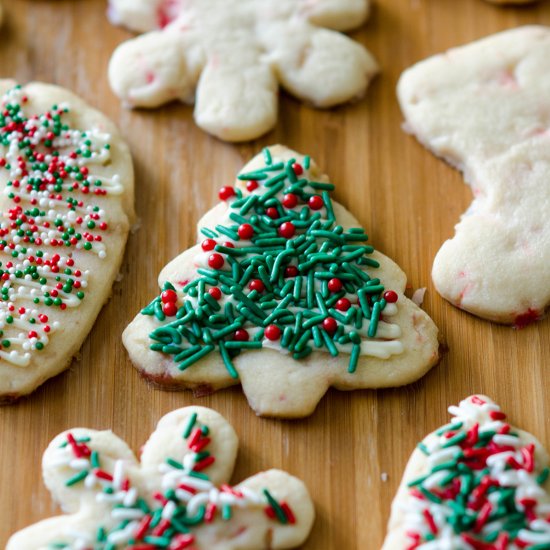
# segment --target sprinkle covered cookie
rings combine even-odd
[[[199,221],[199,243],[169,263],[159,275],[160,295],[141,311],[125,331],[122,338],[134,364],[147,379],[167,388],[191,388],[199,395],[240,383],[253,409],[260,415],[298,417],[310,414],[330,385],[342,390],[404,385],[417,379],[439,360],[437,330],[430,318],[403,295],[407,278],[398,266],[367,243],[368,238],[358,221],[331,197],[334,187],[310,159],[279,146],[268,148],[250,162],[238,176],[236,185],[220,189],[221,202]]]
[[[473,202],[456,227],[454,237],[444,243],[435,258],[432,275],[437,291],[453,304],[480,317],[521,327],[542,317],[550,302],[550,118],[550,28],[531,26],[503,32],[423,61],[404,72],[398,86],[398,95],[406,120],[406,126],[424,145],[462,171],[474,194]]]
[[[105,550],[126,549],[209,550],[268,549],[294,548],[303,543],[311,530],[314,517],[313,504],[304,483],[281,470],[270,470],[253,476],[235,486],[228,485],[236,460],[238,441],[235,431],[223,417],[209,408],[187,407],[170,413],[163,417],[142,449],[140,462],[125,443],[111,432],[77,428],[58,435],[50,444],[43,457],[43,478],[53,497],[67,514],[42,521],[13,535],[7,545],[7,550],[80,550],[84,549]]]
[[[510,425],[506,420],[506,416],[495,403],[486,397],[474,395],[464,400],[457,406],[451,406],[448,411],[452,416],[450,423],[426,437],[412,454],[393,504],[388,534],[382,550],[444,550],[516,550],[521,549],[542,550],[550,547],[550,501],[548,494],[549,457],[542,445],[531,435]]]
[[[133,171],[129,152],[112,123],[67,90],[43,84],[32,84],[22,87],[5,80],[0,82],[2,109],[0,116],[0,184],[2,191],[0,204],[0,401],[9,401],[33,391],[41,383],[65,369],[80,347],[108,296],[121,261],[133,211]]]
[[[156,107],[169,101],[178,100],[195,104],[195,120],[202,129],[224,140],[241,141],[256,138],[273,128],[277,117],[279,84],[292,94],[318,107],[329,107],[361,97],[377,70],[376,62],[364,47],[337,31],[349,30],[362,24],[368,16],[368,0],[236,0],[110,0],[109,15],[112,22],[146,34],[123,43],[114,53],[109,68],[109,78],[113,91],[130,107]]]

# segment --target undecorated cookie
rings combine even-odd
[[[403,295],[407,278],[398,266],[367,243],[367,236],[359,223],[345,208],[331,200],[332,184],[309,159],[278,145],[255,157],[239,175],[235,186],[220,189],[221,202],[199,221],[200,242],[169,263],[158,276],[162,293],[134,319],[122,336],[134,365],[149,380],[168,389],[190,388],[200,395],[240,383],[252,408],[261,416],[300,417],[309,415],[330,386],[343,390],[397,386],[417,380],[438,361],[438,332],[430,317]]]
[[[42,463],[44,480],[53,497],[67,514],[42,521],[18,532],[8,541],[7,550],[50,550],[58,548],[69,550],[92,549],[97,550],[132,549],[205,550],[280,549],[297,547],[305,541],[311,529],[314,517],[313,504],[304,483],[281,470],[270,470],[253,476],[234,486],[228,485],[236,459],[238,443],[236,432],[222,416],[210,409],[199,407],[187,407],[172,412],[163,417],[143,448],[139,462],[126,444],[110,431],[76,428],[58,435],[45,452]]]
[[[429,435],[417,446],[411,457],[394,501],[383,550],[514,550],[523,549],[542,550],[550,547],[550,501],[548,493],[549,456],[539,441],[529,434],[506,423],[506,416],[494,402],[482,395],[475,395],[448,409],[452,417],[451,422]]]
[[[113,91],[130,107],[156,107],[169,101],[178,100],[195,104],[195,120],[202,129],[226,141],[241,141],[257,138],[274,127],[277,116],[279,83],[293,95],[318,107],[331,107],[363,96],[370,80],[377,71],[376,63],[365,47],[336,31],[350,30],[362,24],[368,16],[368,0],[211,0],[110,0],[109,15],[112,22],[146,34],[123,43],[114,53],[109,66],[109,78]]]
[[[112,123],[73,94],[58,87],[42,84],[31,84],[22,88],[11,81],[0,81],[2,108],[0,120],[0,238],[0,402],[6,402],[29,393],[46,380],[67,368],[92,326],[101,308],[109,296],[122,259],[129,228],[129,219],[133,217],[133,170],[129,152]]]
[[[480,317],[499,322],[523,326],[542,317],[550,301],[550,57],[550,28],[530,26],[504,32],[430,58],[405,71],[398,84],[398,95],[406,120],[406,129],[415,135],[422,144],[463,172],[474,193],[473,202],[456,227],[455,237],[445,242],[435,258],[432,275],[437,291],[453,304]]]

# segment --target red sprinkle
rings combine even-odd
[[[209,503],[206,510],[204,518],[205,522],[209,523],[212,522],[215,516],[216,510],[217,508],[215,504],[211,503]]]
[[[178,310],[178,309],[177,305],[173,302],[167,302],[169,303],[164,303],[162,307],[162,310],[165,315],[169,317],[175,316]]]
[[[351,306],[351,302],[346,298],[342,298],[337,301],[335,306],[337,310],[346,312]]]
[[[249,334],[247,330],[243,329],[239,329],[235,331],[233,339],[236,341],[248,341],[249,339]]]
[[[315,210],[313,211],[319,210],[324,206],[324,202],[321,196],[317,195],[313,195],[308,199],[308,204],[311,210]]]
[[[298,269],[296,266],[287,266],[284,271],[284,277],[286,278],[295,277],[299,274]]]
[[[297,205],[298,201],[298,196],[292,193],[287,193],[289,194],[284,195],[282,203],[285,208],[290,209],[294,208]]]
[[[249,192],[251,192],[258,188],[259,186],[258,182],[255,180],[250,180],[246,182],[246,187]]]
[[[434,535],[438,533],[438,529],[433,518],[433,517],[428,509],[424,509],[423,514],[426,520],[431,531]]]
[[[333,334],[337,329],[337,325],[338,327],[337,321],[332,317],[326,317],[323,321],[322,325],[324,330],[328,333]]]
[[[195,542],[195,537],[191,534],[177,534],[174,538],[170,544],[169,550],[183,550],[187,548]]]
[[[398,294],[394,291],[392,290],[388,290],[383,294],[383,298],[389,303],[393,303],[397,302],[398,298]]]
[[[254,279],[250,281],[249,285],[249,289],[251,290],[255,290],[258,292],[262,292],[265,290],[265,286],[262,280],[258,279]]]
[[[240,225],[237,232],[240,238],[244,240],[248,240],[252,238],[254,234],[254,230],[252,226],[247,223],[245,223]]]
[[[221,290],[217,287],[213,287],[208,290],[209,295],[216,300],[220,300],[222,295]]]
[[[333,293],[339,292],[343,289],[343,284],[341,280],[337,278],[333,278],[328,281],[328,287],[329,291]]]
[[[291,524],[295,524],[296,523],[296,519],[291,509],[288,504],[284,501],[280,503],[280,506],[285,514],[289,523]]]
[[[292,238],[295,235],[296,229],[293,223],[291,222],[285,222],[279,226],[278,232],[281,237],[288,239]]]
[[[279,340],[281,336],[281,332],[280,328],[273,324],[266,326],[266,328],[264,334],[267,339],[273,341]]]
[[[208,265],[213,269],[221,269],[223,266],[225,262],[223,256],[217,253],[213,253],[215,254],[210,255],[208,259]]]
[[[296,175],[300,175],[303,174],[303,169],[302,165],[298,163],[294,163],[292,166],[293,170]]]
[[[208,456],[196,463],[195,464],[193,468],[194,471],[201,471],[209,466],[213,463],[215,462],[215,457],[211,456]]]
[[[223,186],[219,191],[219,199],[225,201],[235,195],[235,190],[233,187],[229,186]]]
[[[280,217],[277,208],[273,207],[268,207],[266,210],[266,214],[269,218],[273,219],[277,219]]]
[[[201,246],[204,252],[209,251],[210,251],[214,249],[216,245],[217,244],[215,240],[211,239],[206,239],[202,241]]]
[[[173,290],[169,289],[162,292],[161,297],[162,302],[166,303],[171,302],[176,302],[177,300],[177,293]]]

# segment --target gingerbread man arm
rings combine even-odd
[[[543,27],[524,27],[495,35],[474,43],[431,58],[407,70],[402,76],[398,86],[399,99],[406,118],[406,126],[425,146],[463,172],[474,193],[474,201],[457,226],[455,236],[443,244],[434,261],[433,280],[441,295],[455,305],[479,316],[499,322],[521,325],[541,317],[550,302],[550,228],[548,222],[548,179],[550,172],[550,136],[547,112],[550,107],[550,63],[547,53],[550,46],[550,29]]]

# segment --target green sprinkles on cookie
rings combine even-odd
[[[219,353],[231,377],[239,378],[232,361],[240,353],[265,347],[280,349],[296,360],[304,359],[315,350],[327,352],[333,357],[343,353],[349,354],[348,372],[355,373],[360,355],[378,355],[365,346],[365,342],[377,340],[382,346],[385,342],[378,333],[381,316],[388,304],[397,302],[397,292],[386,289],[375,273],[380,263],[371,257],[374,248],[367,244],[368,237],[362,228],[344,229],[336,219],[331,198],[332,184],[309,179],[310,159],[306,156],[301,164],[294,159],[278,163],[268,149],[264,149],[264,166],[238,176],[246,190],[223,186],[218,195],[228,206],[227,213],[215,227],[200,229],[204,237],[197,258],[197,276],[179,290],[169,282],[165,282],[161,294],[142,310],[142,314],[155,317],[159,326],[150,333],[150,350],[172,356],[179,369],[183,371],[211,353]]]

